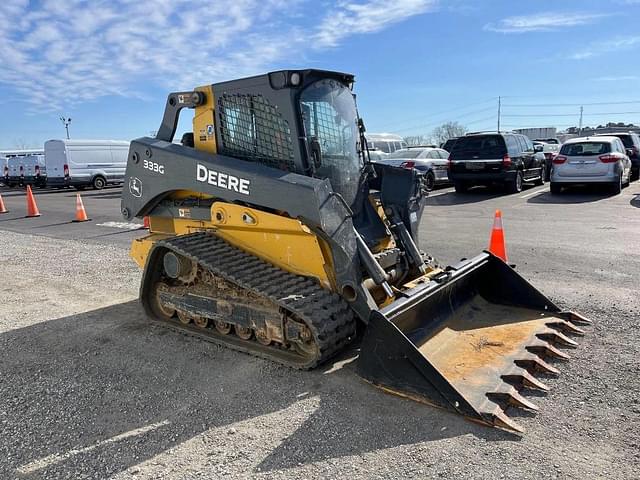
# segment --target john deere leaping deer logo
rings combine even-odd
[[[131,194],[135,197],[140,198],[142,195],[142,184],[141,180],[136,177],[131,177],[129,181],[129,190]]]

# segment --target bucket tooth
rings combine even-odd
[[[584,336],[585,332],[584,330],[580,328],[565,320],[559,319],[555,319],[545,324],[549,327],[562,330],[565,333],[573,334],[579,336]]]
[[[495,411],[490,414],[492,421],[491,423],[496,427],[505,430],[520,433],[524,433],[524,428],[507,416],[505,412],[500,408],[498,407]]]
[[[555,376],[559,376],[560,371],[546,362],[533,353],[530,357],[523,359],[514,361],[517,365],[527,369],[527,370],[539,372]]]
[[[561,345],[572,348],[575,348],[579,345],[574,341],[565,335],[558,331],[554,329],[548,328],[541,332],[536,335],[537,337],[545,340],[549,340]]]
[[[526,347],[526,350],[538,356],[543,356],[550,357],[562,360],[567,360],[571,358],[568,354],[560,350],[548,342],[542,339],[538,339],[533,343],[532,343]]]
[[[502,378],[505,381],[509,383],[514,383],[532,389],[537,389],[543,391],[549,391],[549,387],[541,381],[529,373],[529,371],[525,368],[518,368],[510,373],[503,375]]]
[[[498,391],[486,393],[491,400],[506,401],[509,405],[533,411],[538,411],[539,407],[525,398],[512,386],[507,386],[509,387]]]
[[[565,317],[571,322],[575,324],[582,325],[591,325],[592,321],[575,312],[569,311],[567,312],[560,312],[559,315]]]

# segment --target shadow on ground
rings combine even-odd
[[[553,194],[548,191],[542,192],[529,198],[526,202],[530,203],[543,204],[575,204],[595,202],[609,198],[613,195],[605,186],[595,185],[586,185],[582,186],[574,186],[563,189],[561,193],[557,194]]]
[[[458,193],[453,191],[431,197],[427,197],[428,204],[436,206],[457,205],[484,202],[498,197],[507,195],[502,187],[493,186],[487,187],[479,186],[481,187],[474,187],[464,193]]]
[[[0,334],[0,396],[3,400],[0,417],[3,432],[0,447],[0,477],[7,478],[20,474],[27,478],[104,478],[166,451],[205,431],[289,408],[306,395],[318,397],[320,406],[305,419],[299,428],[266,456],[260,466],[260,470],[273,470],[321,460],[468,434],[494,441],[513,441],[519,438],[505,432],[476,425],[454,415],[386,394],[366,384],[355,375],[353,363],[327,374],[329,367],[310,372],[296,371],[148,324],[136,302],[128,302],[11,331]],[[282,423],[291,422],[283,412]]]

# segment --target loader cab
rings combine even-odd
[[[352,75],[336,72],[316,70],[290,71],[276,71],[265,75],[211,85],[214,97],[216,142],[218,153],[259,163],[282,170],[330,180],[334,191],[340,194],[349,205],[353,205],[356,199],[362,170],[356,101],[351,89],[354,80]]]

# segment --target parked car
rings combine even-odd
[[[7,162],[4,180],[5,185],[9,187],[31,185],[44,188],[47,182],[47,175],[44,155],[36,155],[31,154],[19,156],[10,157]]]
[[[447,172],[448,162],[448,152],[442,149],[433,147],[410,147],[396,151],[386,156],[377,162],[409,169],[414,169],[418,172],[423,175],[423,184],[427,191],[431,191],[437,185],[449,183]]]
[[[372,134],[367,133],[366,136],[368,147],[379,150],[384,154],[388,154],[407,147],[408,145],[401,136],[393,134],[386,134],[384,133],[380,134],[370,133]]]
[[[50,186],[59,187],[73,186],[78,189],[83,189],[88,186],[98,189],[104,188],[107,184],[122,183],[124,179],[129,147],[129,142],[125,141],[103,140],[50,140],[45,143],[45,156],[48,173],[47,181]]]
[[[551,193],[556,194],[561,193],[563,187],[578,184],[587,184],[596,183],[608,185],[614,193],[620,193],[623,186],[629,184],[631,177],[631,161],[625,148],[621,139],[615,136],[594,136],[576,138],[569,140],[563,144],[559,153],[554,159],[550,187]]]
[[[369,156],[370,160],[375,162],[376,161],[386,158],[386,154],[380,150],[376,148],[369,148],[367,149]]]
[[[453,146],[459,137],[452,137],[442,144],[440,148],[441,148],[447,151],[448,152],[450,152]]]
[[[560,145],[561,142],[556,138],[537,138],[532,141],[534,142],[539,142],[551,144]]]
[[[473,186],[480,185],[503,184],[509,193],[514,193],[522,191],[524,182],[534,182],[538,185],[544,184],[544,155],[541,151],[537,151],[529,138],[521,134],[495,132],[472,133],[459,138],[454,145],[449,157],[449,178],[453,183],[457,192],[464,192]]]
[[[624,145],[625,149],[630,149],[629,155],[632,163],[632,180],[638,179],[640,176],[640,135],[634,132],[613,132],[615,133],[600,134],[596,134],[596,136],[614,136],[620,138]]]
[[[545,181],[550,181],[550,174],[552,166],[552,162],[553,158],[557,155],[560,149],[560,145],[556,143],[547,143],[542,141],[534,140],[533,143],[535,148],[540,146],[541,150],[545,157]]]

